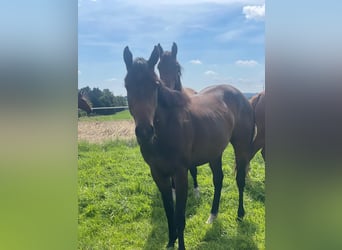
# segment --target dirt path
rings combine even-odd
[[[78,140],[89,141],[87,142],[98,143],[110,140],[123,139],[130,139],[135,138],[134,127],[134,121],[130,120],[123,120],[120,121],[86,122],[87,121],[78,122]]]

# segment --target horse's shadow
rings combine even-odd
[[[168,241],[168,232],[167,221],[162,201],[161,197],[160,192],[156,190],[151,196],[151,199],[153,199],[151,206],[152,206],[151,221],[152,228],[146,240],[143,250],[161,249],[165,249],[166,245]],[[187,219],[196,213],[197,208],[199,207],[201,198],[195,198],[193,190],[193,182],[189,178],[188,197],[186,209],[186,219]]]
[[[168,233],[167,222],[162,202],[160,194],[157,190],[150,196],[153,200],[151,205],[152,207],[151,218],[151,222],[152,228],[146,240],[145,244],[143,248],[144,250],[159,249],[164,249],[168,240]]]
[[[252,178],[252,174],[250,172],[248,176],[246,179],[246,184],[245,189],[253,200],[258,201],[262,203],[265,203],[265,180],[261,181],[256,181],[256,180]],[[264,164],[263,160],[259,160],[262,158],[260,156],[257,160],[259,161],[259,164]]]
[[[263,183],[262,182],[253,180],[254,179],[249,178],[247,182],[246,180],[246,184],[245,188],[249,195],[253,200],[261,202],[261,203],[265,203],[265,188]]]
[[[194,249],[199,250],[213,249],[218,250],[226,250],[230,249],[235,250],[257,250],[258,247],[253,238],[253,236],[256,232],[257,228],[256,224],[245,220],[241,222],[237,222],[236,228],[236,235],[230,235],[227,233],[222,225],[222,221],[216,220],[211,227],[206,233],[202,240],[202,244],[198,247]]]
[[[211,226],[203,237],[200,244],[195,248],[190,247],[189,249],[203,250],[212,249],[225,250],[229,249],[236,250],[256,250],[259,248],[253,238],[257,230],[257,225],[247,219],[246,219],[241,222],[236,222],[236,234],[230,235],[226,232],[223,224],[225,222],[218,218]],[[143,247],[143,250],[165,249],[168,239],[168,233],[167,222],[162,202],[159,191],[156,190],[151,196],[152,202],[151,207],[152,205],[151,222],[152,228]],[[200,205],[200,199],[196,199],[192,191],[192,187],[189,186],[188,200],[187,204],[186,215],[187,219],[194,214],[195,214],[197,209]]]

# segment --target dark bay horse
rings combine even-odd
[[[89,114],[90,114],[92,110],[89,103],[88,102],[84,96],[79,92],[78,95],[78,108],[83,110]]]
[[[255,139],[253,142],[252,147],[252,151],[251,160],[257,152],[261,149],[261,153],[264,160],[265,162],[265,91],[262,92],[254,96],[250,99],[250,102],[253,108],[255,116],[255,121],[257,128],[257,134]]]
[[[177,53],[178,49],[176,43],[173,43],[171,51],[164,51],[160,44],[158,44],[158,46],[160,57],[160,61],[157,67],[158,67],[159,73],[161,79],[165,84],[168,87],[175,90],[183,91],[187,94],[190,95],[197,94],[197,92],[193,89],[184,87],[183,89],[180,79],[181,77],[181,67],[177,60]]]
[[[217,218],[223,178],[222,163],[222,154],[229,142],[233,144],[236,160],[236,180],[239,192],[239,202],[237,214],[239,219],[243,218],[245,214],[243,203],[243,196],[245,184],[245,178],[251,153],[251,144],[254,132],[254,114],[250,104],[240,91],[229,85],[220,85],[208,87],[197,94],[190,96],[181,91],[168,88],[157,76],[154,69],[159,57],[159,51],[156,45],[149,59],[137,58],[133,61],[133,56],[128,47],[124,49],[123,56],[127,71],[125,79],[129,109],[135,121],[135,132],[143,158],[150,168],[152,176],[161,194],[166,215],[168,221],[169,239],[167,247],[173,247],[178,237],[178,249],[185,249],[184,243],[185,211],[187,198],[188,176],[188,169],[208,162],[212,171],[215,190],[209,221]],[[174,208],[170,177],[174,178],[176,189],[176,203]]]
[[[176,43],[173,43],[171,51],[164,51],[161,45],[158,43],[159,55],[159,62],[157,67],[159,72],[160,77],[164,84],[171,89],[180,91],[184,91],[186,94],[191,95],[197,94],[197,92],[190,88],[183,88],[180,80],[181,76],[181,67],[177,60],[177,53],[178,49]],[[190,172],[193,179],[194,191],[196,199],[199,197],[199,190],[197,178],[197,170],[196,166],[190,167]],[[173,193],[175,193],[175,186],[173,178],[172,183]]]

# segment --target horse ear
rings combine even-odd
[[[176,60],[177,53],[177,49],[178,51],[176,43],[174,41],[173,43],[171,53],[171,54]]]
[[[160,56],[164,53],[164,51],[160,44],[161,43],[158,43],[158,47]]]
[[[159,50],[157,46],[154,46],[154,50],[153,50],[149,59],[148,62],[149,67],[153,69],[159,59]]]
[[[125,61],[127,72],[130,69],[133,63],[133,56],[128,47],[127,45],[124,50],[123,56],[124,58],[124,63]]]

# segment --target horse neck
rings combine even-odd
[[[182,134],[182,126],[180,117],[181,117],[185,114],[186,110],[184,107],[180,106],[173,107],[171,106],[167,106],[163,104],[159,103],[158,107],[156,110],[154,121],[154,125],[156,138],[154,142],[157,151],[161,150],[168,155],[171,154],[177,154],[176,151],[178,152],[179,148],[182,148],[183,145],[180,144],[180,134]],[[168,151],[169,153],[165,152]]]
[[[171,89],[179,91],[182,91],[183,88],[182,85],[180,78],[180,73],[176,73],[178,74],[173,78],[173,80],[168,79],[164,79],[165,86]]]
[[[182,86],[180,85],[181,90],[175,89],[174,90],[169,88],[169,87],[162,85],[161,85],[158,92],[158,104],[163,110],[167,110],[171,109],[174,110],[175,108],[180,109],[180,110],[185,108],[188,104],[190,100],[188,96],[182,91]]]

